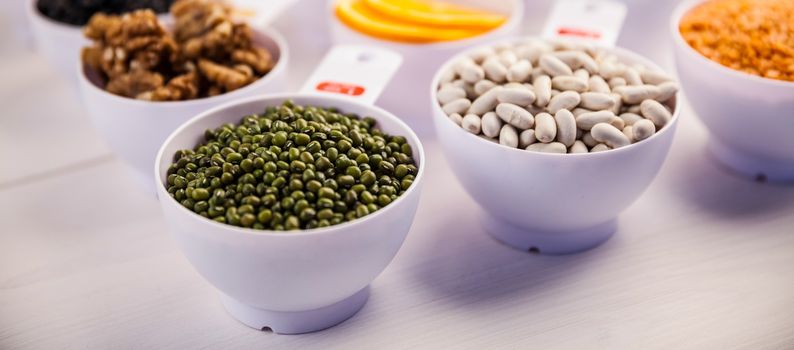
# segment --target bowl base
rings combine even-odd
[[[278,334],[298,334],[318,331],[332,327],[350,318],[362,308],[368,299],[369,295],[369,286],[353,295],[337,303],[317,309],[304,311],[270,311],[246,305],[221,293],[220,297],[226,311],[240,322],[252,328],[259,330],[270,330]]]
[[[708,144],[709,151],[716,159],[720,163],[732,170],[743,176],[754,179],[760,182],[794,182],[794,163],[790,160],[780,159],[764,158],[735,149],[726,145],[713,137],[711,137]]]
[[[496,239],[505,244],[519,250],[548,255],[559,255],[576,253],[591,249],[608,240],[615,233],[617,226],[616,218],[605,223],[585,229],[566,232],[553,232],[520,228],[512,224],[486,214],[483,224],[487,232]]]

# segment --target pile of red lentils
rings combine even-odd
[[[684,16],[679,27],[681,33],[690,46],[708,58],[730,68],[766,78],[788,81],[794,81],[794,0],[712,0],[699,5]]]

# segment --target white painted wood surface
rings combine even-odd
[[[226,315],[212,289],[181,256],[168,234],[155,199],[138,193],[136,185],[91,129],[89,122],[68,84],[57,79],[40,58],[11,42],[11,35],[3,34],[0,38],[0,266],[0,349],[247,349],[394,349],[417,348],[494,349],[794,349],[794,188],[748,182],[722,170],[703,152],[707,133],[687,108],[667,162],[648,192],[621,216],[618,234],[605,245],[579,255],[555,257],[533,255],[504,247],[485,234],[479,223],[479,208],[463,191],[448,168],[436,142],[428,139],[428,179],[414,226],[398,256],[373,285],[370,302],[352,319],[332,329],[308,335],[282,336],[248,329]],[[298,87],[327,46],[321,21],[311,18],[295,23],[298,14],[307,12],[306,1],[277,23],[293,46],[293,88]],[[662,37],[654,59],[669,64]]]

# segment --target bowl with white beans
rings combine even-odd
[[[618,48],[606,48],[570,42],[552,42],[534,38],[520,38],[475,48],[459,54],[443,65],[435,75],[431,89],[436,131],[446,157],[463,187],[485,212],[484,225],[487,231],[497,239],[516,248],[550,254],[574,253],[594,247],[607,240],[616,230],[617,216],[640,196],[658,173],[670,148],[678,120],[679,111],[677,83],[652,62],[632,52]]]

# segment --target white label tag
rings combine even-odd
[[[556,2],[549,16],[542,35],[548,39],[566,39],[592,41],[605,46],[614,46],[616,42],[627,12],[627,6],[621,2],[610,0],[561,0]]]
[[[261,28],[265,28],[284,11],[297,1],[295,0],[233,0],[229,2],[234,6],[234,16],[254,27]]]
[[[403,59],[401,55],[389,50],[365,46],[349,45],[340,45],[332,48],[312,74],[301,90],[302,93],[324,93],[353,98],[369,104],[373,104],[401,65]]]

